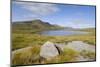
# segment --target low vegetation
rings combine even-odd
[[[39,58],[40,46],[38,45],[36,45],[33,47],[24,48],[24,50],[16,51],[15,53],[11,53],[13,54],[13,60],[12,58],[13,65],[25,65],[34,63],[34,64],[38,62],[39,64],[39,60],[40,56]]]
[[[94,59],[96,56],[95,52],[83,50],[83,51],[80,52],[80,53],[84,58],[88,58],[94,60]]]
[[[79,40],[82,41],[83,41],[92,45],[95,45],[95,35],[77,35],[73,36],[75,35],[71,36],[46,36],[35,34],[13,34],[12,37],[12,45],[13,43],[12,48],[13,46],[12,50],[14,50],[22,48],[29,46],[35,45],[39,44],[37,45],[43,45],[46,41],[50,41],[58,43],[66,43],[70,41],[78,40],[79,42]]]
[[[34,64],[42,64],[40,61],[41,57],[39,56],[40,48],[46,41],[51,41],[57,43],[66,43],[66,44],[71,41],[75,41],[80,40],[78,41],[83,41],[90,44],[95,46],[96,42],[95,44],[95,29],[87,30],[89,29],[79,30],[82,31],[87,31],[91,33],[87,34],[79,35],[61,36],[46,36],[38,34],[36,34],[43,30],[54,29],[62,29],[62,27],[56,26],[57,25],[53,26],[47,23],[43,24],[41,22],[43,21],[36,21],[38,20],[34,21],[34,22],[38,22],[38,25],[37,23],[33,23],[31,22],[27,24],[22,23],[18,24],[16,23],[15,25],[13,22],[12,27],[12,52],[16,51],[14,52],[16,52],[13,56],[15,58],[13,59],[12,60],[13,65],[19,65]],[[68,48],[63,51],[61,55],[57,56],[56,57],[51,59],[52,60],[45,60],[43,63],[44,64],[51,63],[55,63],[68,62],[75,61],[75,59],[79,54],[79,53],[69,48]],[[85,57],[92,58],[94,58],[95,57],[95,53],[87,51],[84,51],[80,53]],[[28,47],[32,47],[28,49],[27,49],[24,51],[17,52],[17,50],[18,49],[25,48]],[[40,23],[42,24],[39,24]]]

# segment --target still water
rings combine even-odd
[[[83,34],[87,34],[89,32],[77,31],[71,31],[67,30],[69,31],[65,30],[50,30],[46,31],[43,31],[39,33],[42,35],[54,36],[58,36],[71,35],[78,35]]]

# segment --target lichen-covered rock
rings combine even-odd
[[[44,45],[43,43],[43,47],[42,45],[40,51],[40,56],[46,59],[49,59],[58,55],[59,55],[59,53],[54,43],[48,41],[48,43],[47,41]]]
[[[95,52],[95,46],[88,44],[82,41],[71,41],[73,42],[69,42],[67,45],[67,47],[68,47],[80,52],[84,50]]]

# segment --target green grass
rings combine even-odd
[[[36,64],[38,62],[39,64],[39,58],[40,58],[39,54],[40,50],[40,46],[39,45],[35,45],[35,46],[21,50],[22,51],[16,51],[15,53],[11,53],[13,54],[13,60],[12,61],[13,65],[21,65],[34,64],[32,63]]]
[[[39,61],[41,59],[40,55],[39,57],[40,48],[46,41],[50,41],[56,43],[65,43],[67,44],[68,42],[75,41],[82,41],[90,44],[95,46],[96,42],[95,44],[95,33],[94,31],[90,31],[91,33],[83,35],[79,35],[63,36],[45,36],[37,34],[36,33],[37,30],[33,31],[29,30],[30,31],[32,32],[30,33],[29,34],[28,30],[25,30],[24,33],[19,31],[20,32],[19,34],[17,30],[17,33],[15,30],[12,34],[12,51],[23,48],[31,46],[32,48],[22,51],[18,52],[17,51],[14,55],[14,60],[13,58],[12,62],[15,66],[16,64],[20,65],[33,64],[41,64]],[[60,55],[55,57],[50,60],[44,60],[44,63],[42,64],[52,63],[57,63],[66,62],[70,62],[75,61],[75,59],[79,53],[69,48],[66,48]],[[84,57],[93,58],[95,57],[95,53],[91,52],[92,51],[88,51],[84,52],[84,51],[81,53]],[[88,30],[83,30],[86,31]],[[26,34],[25,31],[27,32]]]
[[[59,63],[70,62],[74,62],[76,58],[79,54],[78,52],[70,48],[65,48],[63,52],[59,55],[51,59],[44,61],[44,64],[51,63]]]
[[[39,55],[40,50],[40,46],[38,45],[36,46],[34,46],[28,49],[26,49],[19,51],[15,51],[17,52],[12,55],[14,55],[13,58],[12,63],[13,61],[13,65],[21,65],[34,64],[41,64],[54,63],[60,63],[67,62],[71,62],[75,61],[75,58],[80,54],[78,52],[74,51],[74,50],[69,48],[65,48],[63,52],[59,55],[51,59],[47,60],[42,60],[40,63],[41,57]],[[41,63],[42,62],[44,63]]]
[[[56,39],[55,38],[51,36],[52,37],[37,35],[39,34],[13,34],[12,39],[12,48],[13,46],[12,50],[14,50],[22,48],[29,46],[38,45],[42,45],[47,41],[52,39]]]
[[[68,43],[70,41],[83,41],[92,45],[95,45],[95,35],[88,35],[90,34],[84,35],[77,35],[73,36],[75,35],[69,36],[44,36],[36,34],[13,34],[12,37],[12,50],[14,50],[22,48],[33,45],[38,45],[36,44],[41,45],[43,45],[46,41],[50,41],[58,43]]]

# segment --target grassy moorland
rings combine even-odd
[[[78,40],[86,42],[90,44],[95,45],[95,33],[91,32],[90,34],[81,35],[77,35],[73,36],[75,35],[67,36],[45,36],[37,34],[15,34],[17,33],[12,34],[12,39],[13,43],[12,47],[13,46],[12,50],[13,50],[25,47],[35,45],[43,45],[46,41],[50,41],[60,43],[66,43],[70,41]]]
[[[33,45],[40,45],[44,43],[46,41],[54,38],[55,37],[43,36],[42,36],[39,34],[38,33],[45,30],[54,30],[55,28],[55,30],[59,29],[63,29],[64,28],[56,25],[52,25],[46,22],[44,22],[40,20],[32,20],[34,21],[30,21],[18,22],[13,22],[12,25],[12,50],[18,49],[21,48],[35,44]]]
[[[57,56],[56,57],[51,59],[52,60],[44,60],[44,62],[42,63],[41,61],[41,57],[39,56],[40,48],[46,41],[51,41],[55,43],[66,43],[66,44],[71,41],[81,41],[91,44],[95,46],[96,42],[95,44],[95,30],[93,27],[90,31],[90,29],[82,29],[79,31],[87,31],[91,33],[81,35],[77,35],[63,36],[46,36],[38,34],[37,33],[44,30],[60,29],[64,28],[62,27],[61,27],[54,25],[54,26],[47,23],[42,23],[42,21],[36,21],[38,20],[32,22],[36,22],[38,23],[34,23],[30,22],[26,24],[26,22],[24,23],[13,23],[12,26],[12,51],[15,52],[13,51],[17,52],[13,55],[14,59],[13,57],[12,62],[15,65],[19,65],[34,64],[41,64],[53,63],[69,62],[77,60],[74,58],[80,54],[80,53],[69,48],[65,49],[64,52],[61,53],[61,55]],[[84,50],[81,54],[86,57],[90,57],[95,58],[95,53],[89,52],[84,52]],[[29,48],[23,51],[22,49],[20,52],[15,51],[18,49],[29,47],[31,46],[31,48]]]

